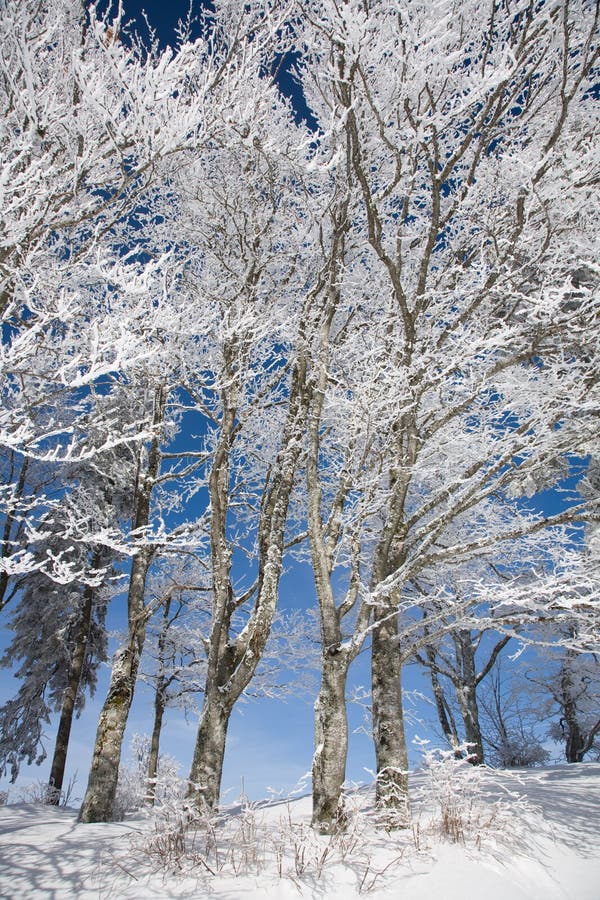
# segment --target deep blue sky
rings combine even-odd
[[[179,21],[186,21],[190,7],[190,0],[124,0],[125,18],[140,34],[145,41],[150,37],[145,18],[153,29],[161,47],[174,46],[177,41],[176,29]],[[298,121],[304,119],[312,128],[316,126],[297,84],[289,72],[294,62],[289,55],[280,66],[278,80],[283,93],[291,100]],[[201,8],[210,8],[210,0],[192,0],[192,21]],[[197,22],[192,28],[191,37],[196,37],[201,33]]]
[[[176,40],[175,31],[178,21],[186,19],[190,6],[189,0],[124,0],[125,18],[136,22],[141,34],[146,37],[148,33],[144,21],[143,13],[145,12],[148,20],[152,27],[156,30],[156,34],[162,46],[173,45]],[[194,0],[193,8],[197,9],[208,6],[205,0]]]

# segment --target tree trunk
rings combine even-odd
[[[568,763],[577,763],[583,760],[582,752],[585,742],[583,734],[579,724],[577,713],[577,704],[573,685],[571,668],[572,652],[568,651],[562,668],[560,685],[563,713],[561,724],[566,733],[565,748],[565,758]]]
[[[410,820],[408,793],[408,759],[404,727],[401,678],[402,660],[398,644],[398,616],[387,607],[376,614],[375,621],[379,623],[373,632],[372,645],[372,693],[373,727],[377,769],[376,792],[376,803],[381,815],[382,821],[387,827],[401,828],[408,827]]]
[[[86,655],[95,591],[93,587],[87,586],[83,595],[83,605],[77,628],[77,632],[70,670],[68,684],[63,697],[60,718],[49,780],[49,787],[48,798],[50,803],[58,806],[63,784],[67,753],[74,712]]]
[[[91,768],[86,792],[78,820],[84,823],[111,821],[118,780],[119,766],[123,739],[134,694],[138,670],[146,632],[146,617],[144,613],[144,602],[145,581],[152,557],[152,549],[145,549],[133,558],[128,599],[129,615],[129,640],[114,654],[109,689],[98,723]]]
[[[144,601],[146,579],[154,554],[154,546],[143,544],[133,557],[127,602],[128,620],[128,641],[115,653],[108,694],[99,719],[91,768],[86,792],[78,820],[85,823],[111,821],[118,780],[118,774],[123,738],[133,698],[146,631],[147,617]],[[133,528],[134,535],[143,537],[150,522],[150,506],[152,493],[160,467],[160,435],[165,413],[166,391],[160,384],[155,390],[153,417],[154,435],[148,451],[147,467],[138,477]]]
[[[332,833],[343,827],[345,818],[342,793],[344,783],[348,744],[348,731],[345,690],[349,662],[345,653],[334,650],[323,652],[321,688],[315,706],[315,750],[312,768],[313,813],[312,826],[322,833]]]
[[[167,702],[167,695],[168,685],[173,678],[165,675],[167,663],[165,656],[165,650],[169,628],[172,623],[170,619],[171,599],[169,596],[164,603],[162,625],[158,640],[158,661],[159,671],[154,700],[154,721],[148,763],[146,800],[150,805],[154,805],[156,790],[156,782],[158,767],[160,738],[164,714]]]
[[[209,690],[205,696],[189,778],[190,784],[188,794],[194,801],[195,806],[202,812],[212,813],[218,809],[228,726],[232,707],[220,694],[218,690]]]
[[[162,678],[157,687],[154,700],[154,721],[148,761],[146,801],[151,805],[155,803],[156,787],[156,781],[158,769],[159,752],[160,738],[166,702],[164,690],[164,681]]]
[[[468,745],[468,760],[474,765],[484,764],[484,757],[477,699],[477,679],[475,665],[474,648],[470,631],[460,630],[453,634],[460,677],[455,683],[457,698],[464,724],[465,732],[465,740]]]
[[[468,762],[474,765],[482,765],[484,760],[481,729],[480,728],[478,706],[475,688],[474,684],[467,684],[457,685],[457,695],[465,730],[465,741],[468,746]]]
[[[139,655],[136,647],[131,645],[119,648],[113,659],[111,680],[107,697],[101,713],[97,730],[92,764],[85,797],[80,812],[79,821],[85,823],[102,822],[111,821],[117,786],[122,743],[133,696],[139,662]]]
[[[435,651],[433,647],[427,645],[426,652],[429,664],[430,676],[433,694],[439,721],[444,735],[450,746],[453,750],[457,759],[462,758],[462,753],[457,749],[460,743],[454,719],[452,712],[449,708],[444,691],[439,679],[436,664],[436,660]]]

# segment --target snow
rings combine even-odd
[[[309,827],[310,797],[254,806],[240,813],[240,806],[228,811],[218,864],[209,856],[205,857],[218,874],[211,875],[204,864],[183,860],[179,872],[159,870],[146,850],[143,836],[152,826],[144,819],[108,824],[78,825],[75,810],[26,805],[0,807],[0,896],[6,900],[43,898],[87,900],[206,897],[247,900],[334,897],[352,898],[364,895],[380,898],[463,900],[466,895],[501,900],[600,900],[600,764],[582,764],[512,773],[485,771],[480,781],[485,786],[489,809],[502,810],[494,826],[482,825],[488,819],[472,817],[481,827],[465,831],[465,840],[454,844],[444,841],[435,830],[436,819],[424,774],[412,776],[413,806],[414,826],[411,833],[376,831],[368,814],[372,794],[364,789],[350,798],[363,812],[351,817],[350,831],[342,841],[316,835]]]

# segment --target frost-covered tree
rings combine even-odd
[[[573,454],[584,458],[596,444],[593,410],[597,388],[597,286],[576,273],[596,270],[595,194],[597,129],[596,100],[598,7],[584,2],[492,4],[485,13],[471,4],[351,2],[305,4],[297,27],[300,76],[307,100],[321,130],[320,142],[338,146],[329,163],[349,172],[360,201],[347,220],[348,240],[363,240],[366,274],[354,321],[370,310],[363,340],[373,351],[373,395],[388,398],[377,427],[388,436],[382,478],[386,499],[380,506],[369,588],[373,611],[372,656],[373,726],[378,769],[377,803],[395,810],[398,823],[406,822],[406,759],[400,685],[403,618],[399,616],[412,578],[424,573],[444,598],[444,566],[486,554],[519,538],[547,529],[546,558],[560,564],[549,531],[568,521],[586,520],[594,507],[573,496],[568,510],[548,516],[535,503],[536,494],[567,476]]]
[[[539,719],[539,711],[531,701],[531,694],[523,689],[523,666],[508,664],[500,658],[496,661],[488,679],[480,692],[479,702],[486,761],[491,765],[502,768],[527,767],[546,764],[550,758],[550,753],[544,746],[544,734]]]
[[[129,636],[113,664],[113,681],[99,725],[90,779],[81,814],[83,822],[109,818],[123,732],[133,692],[147,623],[155,607],[147,602],[145,582],[154,558],[170,540],[167,534],[173,529],[176,543],[208,558],[213,609],[208,639],[206,688],[190,783],[199,803],[214,807],[218,799],[226,732],[231,709],[249,683],[266,645],[276,605],[288,505],[304,420],[303,377],[295,343],[310,276],[303,256],[312,222],[299,209],[304,189],[293,162],[308,141],[270,79],[264,77],[275,20],[249,9],[218,5],[206,23],[207,33],[195,48],[200,82],[211,85],[203,96],[204,109],[194,151],[165,170],[160,234],[172,234],[171,256],[176,273],[155,297],[156,310],[143,330],[154,357],[130,369],[129,377],[154,389],[154,414],[138,480],[128,599]],[[242,562],[241,578],[231,572],[233,560]]]
[[[176,706],[193,713],[197,707],[195,697],[204,690],[206,669],[205,660],[205,635],[208,612],[206,568],[195,557],[171,560],[167,558],[159,561],[146,586],[150,604],[158,607],[158,613],[149,623],[139,675],[140,680],[149,685],[153,696],[153,723],[147,760],[147,801],[154,803],[161,737],[165,713],[169,707]]]
[[[109,688],[100,716],[87,788],[80,814],[81,821],[103,821],[110,818],[116,789],[122,742],[135,690],[137,675],[148,623],[156,608],[155,603],[146,603],[146,580],[159,547],[173,535],[166,535],[158,491],[161,486],[161,450],[171,437],[177,436],[177,415],[167,412],[167,402],[173,386],[167,383],[168,370],[165,366],[158,378],[137,373],[140,385],[132,390],[146,414],[147,430],[151,438],[135,447],[136,470],[133,481],[132,499],[120,544],[130,559],[126,591],[127,631],[123,641],[113,656]]]
[[[479,629],[470,628],[464,623],[452,628],[442,614],[437,623],[449,628],[449,633],[434,644],[427,642],[422,652],[417,650],[415,657],[429,672],[436,708],[442,731],[453,748],[467,744],[469,749],[468,758],[472,764],[481,764],[484,760],[484,746],[479,708],[479,688],[493,668],[499,656],[511,639],[511,634],[498,635],[491,634],[485,626]],[[460,713],[463,725],[460,735],[443,684],[444,680],[449,683]],[[425,617],[424,622],[424,641],[429,639],[427,621]]]
[[[25,520],[31,530],[50,502],[44,491],[29,492],[32,482],[24,477],[32,460],[45,461],[60,481],[62,465],[85,458],[133,437],[137,416],[120,433],[105,420],[102,442],[90,442],[89,416],[96,407],[93,386],[124,371],[129,364],[152,355],[147,336],[156,323],[155,297],[164,287],[164,242],[157,238],[153,201],[161,167],[195,142],[206,83],[199,56],[189,44],[157,56],[115,39],[120,24],[100,14],[95,4],[65,0],[8,0],[0,7],[0,150],[3,161],[0,242],[0,318],[2,329],[0,356],[0,450],[8,480],[0,489],[2,524],[1,587],[5,596],[8,580],[28,571],[32,559],[15,537],[22,536]]]
[[[549,645],[538,653],[538,664],[534,667],[528,666],[525,676],[529,686],[528,693],[536,707],[538,719],[546,723],[549,737],[564,746],[564,756],[568,763],[581,763],[588,754],[598,752],[600,731],[600,664],[596,654],[578,652],[569,642],[574,636],[572,625],[565,624],[559,631],[551,635]],[[561,647],[561,637],[565,645]]]
[[[314,223],[305,209],[301,150],[309,137],[293,125],[293,117],[274,86],[257,69],[247,80],[227,117],[232,143],[200,158],[191,175],[194,195],[187,190],[182,199],[188,210],[183,224],[195,254],[188,275],[192,303],[202,296],[208,303],[205,314],[214,324],[204,379],[192,385],[197,408],[205,417],[210,456],[205,467],[209,503],[210,557],[212,607],[207,649],[207,679],[190,777],[190,793],[196,803],[212,809],[218,803],[226,735],[232,709],[251,682],[266,647],[276,609],[286,536],[287,513],[303,441],[308,399],[306,384],[307,338],[319,301],[311,292],[316,279],[311,269]]]
[[[198,713],[206,686],[207,657],[209,653],[212,605],[204,561],[186,557],[165,562],[151,575],[148,588],[154,596],[160,595],[161,607],[154,621],[150,622],[141,663],[139,678],[150,687],[153,697],[154,716],[148,755],[147,788],[146,795],[149,802],[154,803],[161,737],[167,710],[174,707],[184,710],[186,715]],[[295,610],[289,613],[277,612],[274,616],[267,644],[250,683],[239,699],[239,703],[254,702],[266,697],[283,700],[292,696],[304,696],[312,690],[318,642],[314,619],[307,611]],[[231,624],[232,631],[242,631],[245,617],[238,615]]]
[[[147,735],[134,734],[130,742],[128,758],[120,764],[118,783],[114,807],[114,816],[117,820],[124,819],[127,813],[137,812],[148,803],[149,793],[148,771],[152,752],[151,738]],[[156,772],[152,783],[153,797],[159,802],[176,803],[182,799],[185,791],[185,783],[179,773],[179,764],[176,759],[166,754],[160,754],[157,763]]]
[[[114,566],[126,553],[121,529],[129,517],[135,485],[136,450],[124,444],[110,450],[99,449],[105,444],[107,426],[126,434],[134,413],[105,386],[90,392],[94,410],[87,420],[87,443],[98,450],[88,460],[61,465],[58,471],[50,462],[33,460],[25,467],[27,490],[31,498],[46,493],[50,499],[30,514],[13,517],[11,556],[18,559],[17,549],[27,555],[25,571],[9,579],[12,614],[10,626],[15,634],[4,655],[5,665],[18,665],[15,674],[23,680],[17,695],[4,706],[1,729],[3,762],[10,761],[14,778],[21,758],[43,760],[46,755],[41,732],[51,713],[59,713],[50,777],[49,798],[60,796],[73,718],[84,706],[86,692],[94,690],[98,665],[106,658],[107,644],[104,622],[108,602],[119,587]]]
[[[255,678],[273,626],[285,549],[308,535],[321,623],[322,683],[316,711],[315,825],[327,831],[343,822],[340,803],[346,750],[345,683],[351,661],[370,634],[378,806],[391,824],[406,825],[409,817],[401,684],[402,664],[422,643],[422,619],[443,630],[479,627],[454,615],[476,607],[510,630],[570,615],[577,623],[577,651],[593,647],[599,569],[581,541],[582,526],[597,516],[597,492],[585,471],[597,443],[599,286],[596,239],[598,6],[584,0],[494,3],[483,13],[474,3],[368,0],[291,4],[218,0],[207,10],[197,42],[182,34],[175,50],[144,52],[115,38],[120,25],[61,0],[1,5],[6,44],[0,89],[8,124],[0,134],[10,171],[3,264],[0,444],[7,483],[1,488],[3,593],[37,567],[28,545],[54,507],[30,467],[46,464],[56,484],[69,464],[120,448],[136,468],[129,510],[114,527],[93,529],[82,515],[64,527],[83,547],[110,547],[126,556],[127,636],[114,658],[110,689],[101,715],[82,820],[103,821],[112,815],[120,752],[149,622],[165,598],[147,589],[157,558],[187,552],[207,566],[206,681],[188,794],[199,807],[217,807],[229,716]],[[290,50],[317,130],[298,126],[272,75]],[[54,553],[51,578],[64,571],[74,585],[86,582],[83,568]],[[544,512],[547,488],[568,488],[555,512]],[[483,573],[480,559],[502,568],[502,582]]]
[[[43,730],[54,713],[59,714],[49,781],[49,800],[58,802],[62,788],[69,741],[73,719],[84,708],[86,693],[94,693],[99,665],[106,659],[107,643],[105,620],[107,605],[115,588],[116,573],[113,568],[116,556],[113,548],[78,539],[71,529],[71,524],[85,514],[88,528],[110,528],[124,498],[110,484],[110,472],[95,472],[78,466],[70,470],[74,485],[63,489],[60,506],[44,518],[35,551],[36,568],[19,579],[10,626],[14,636],[2,659],[2,665],[16,667],[14,674],[22,683],[15,697],[5,703],[0,712],[0,757],[3,772],[10,764],[12,781],[17,777],[21,760],[40,763],[47,757]],[[76,581],[72,570],[82,573]]]

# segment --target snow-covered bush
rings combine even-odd
[[[425,830],[452,843],[470,844],[479,847],[488,840],[501,844],[512,843],[527,817],[534,813],[534,809],[518,791],[511,790],[505,783],[507,775],[499,776],[485,766],[472,766],[469,761],[467,744],[457,748],[464,754],[464,758],[456,758],[455,751],[433,748],[424,750],[422,770],[423,780],[417,790],[415,798],[422,805],[425,816]],[[517,821],[515,817],[515,810],[522,814]],[[518,777],[513,776],[516,783]]]
[[[135,734],[131,740],[129,762],[121,765],[119,769],[119,777],[113,813],[115,820],[124,819],[127,814],[140,811],[149,803],[149,789],[148,768],[150,749],[150,738],[146,735]],[[179,777],[179,762],[167,754],[160,754],[154,793],[154,801],[157,805],[182,800],[185,782]]]
[[[77,778],[76,772],[70,779],[66,786],[59,790],[46,781],[39,779],[21,787],[17,794],[18,802],[35,805],[47,805],[65,807],[74,807],[80,800],[73,795]],[[8,798],[8,792],[0,792],[0,805],[2,805],[2,793]]]
[[[348,800],[347,828],[324,836],[312,828],[307,815],[297,816],[293,803],[251,803],[246,797],[218,814],[202,813],[183,796],[165,797],[159,805],[147,810],[147,827],[131,836],[131,852],[145,868],[167,874],[205,876],[209,881],[217,875],[234,879],[262,874],[293,881],[299,889],[301,884],[325,881],[334,866],[349,866],[357,873],[358,883],[371,883],[377,876],[371,865],[372,820],[363,810],[364,796],[358,790]]]

